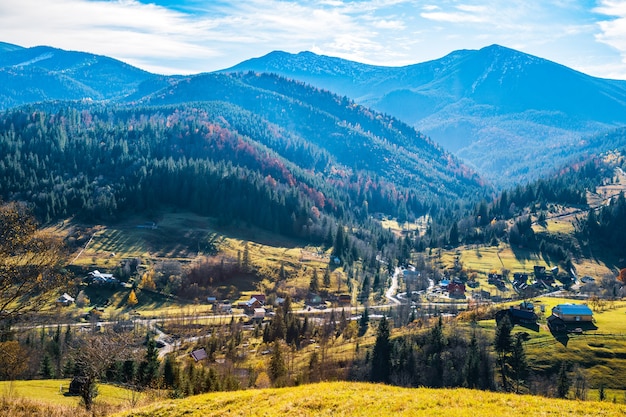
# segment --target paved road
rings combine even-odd
[[[392,276],[392,280],[390,286],[385,293],[385,296],[391,305],[398,305],[402,302],[396,298],[396,294],[398,289],[398,277],[401,272],[400,268],[396,267]]]

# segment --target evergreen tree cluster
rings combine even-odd
[[[488,342],[479,334],[473,333],[469,340],[461,334],[454,332],[446,332],[443,324],[440,319],[430,330],[394,338],[390,338],[388,321],[384,319],[379,322],[376,341],[371,358],[369,380],[377,382],[389,382],[395,385],[414,387],[424,386],[429,387],[466,387],[487,390],[496,389],[493,374],[494,369]]]

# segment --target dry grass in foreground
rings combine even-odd
[[[7,417],[64,417],[68,416],[77,417],[84,417],[105,416],[123,408],[118,406],[112,406],[109,404],[96,404],[93,409],[89,412],[77,405],[71,406],[72,405],[57,404],[25,398],[0,397],[0,416]]]
[[[479,416],[502,417],[527,415],[532,416],[622,416],[626,414],[626,406],[607,402],[580,401],[551,399],[535,396],[527,396],[460,389],[412,389],[362,383],[333,382],[307,385],[292,388],[253,390],[207,394],[184,399],[160,402],[138,410],[117,414],[118,417],[163,416],[171,417],[216,416],[368,416],[376,417],[385,416]]]

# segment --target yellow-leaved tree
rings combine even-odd
[[[136,294],[134,290],[131,290],[128,296],[127,304],[130,306],[134,306],[138,304],[138,299]]]
[[[2,332],[9,330],[9,326],[17,322],[28,313],[37,311],[52,299],[58,296],[55,290],[65,283],[65,276],[62,268],[67,256],[60,238],[46,233],[38,229],[37,222],[24,205],[17,203],[0,203],[0,341],[2,337]]]

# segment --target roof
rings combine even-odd
[[[257,298],[253,297],[251,299],[245,302],[245,305],[249,307],[253,306],[254,304],[258,302],[258,303],[262,304]]]
[[[578,315],[576,316],[592,315],[593,313],[591,309],[587,305],[575,304],[561,304],[554,307],[553,310],[560,314],[565,315]]]
[[[76,300],[68,294],[66,293],[62,294],[57,300],[59,302],[73,302]]]
[[[191,352],[191,355],[194,359],[197,362],[201,360],[206,359],[208,356],[205,349],[203,348],[196,350]]]

